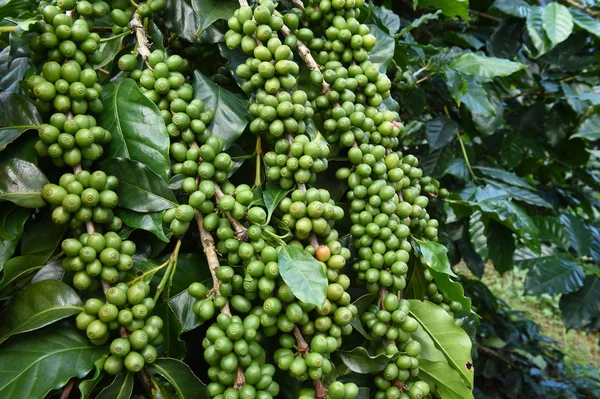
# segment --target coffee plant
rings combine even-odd
[[[597,280],[594,200],[597,176],[579,160],[561,159],[573,183],[566,187],[559,172],[542,178],[543,152],[560,153],[569,128],[552,119],[551,151],[541,140],[517,138],[519,129],[539,130],[534,119],[564,111],[581,124],[573,138],[594,157],[595,119],[594,66],[580,62],[581,76],[569,78],[543,55],[555,51],[558,63],[594,50],[591,34],[600,34],[594,10],[582,4],[535,6],[498,1],[469,18],[468,2],[441,0],[374,4],[360,0],[251,1],[181,0],[12,1],[0,6],[0,109],[0,268],[1,272],[0,389],[1,397],[176,397],[228,399],[249,398],[474,398],[476,341],[479,318],[451,265],[462,258],[479,277],[488,258],[500,272],[515,264],[532,269],[528,289],[533,293],[562,293],[568,327],[593,329],[597,319]],[[526,15],[527,34],[509,47],[503,37],[521,29]],[[482,49],[486,34],[496,41],[489,54],[470,51]],[[566,95],[546,104],[535,99],[560,90]],[[513,117],[503,104],[528,99]],[[516,87],[541,86],[529,96]],[[568,44],[577,29],[584,31],[576,44]],[[477,298],[476,284],[464,282]],[[495,31],[484,22],[501,23]],[[488,140],[502,144],[500,152]]]

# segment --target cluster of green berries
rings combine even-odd
[[[284,22],[282,18],[275,14],[275,4],[270,0],[265,0],[253,9],[249,6],[243,6],[236,10],[233,15],[228,21],[229,29],[225,36],[226,44],[230,49],[240,48],[246,54],[252,54],[259,45],[256,40],[263,42],[268,42],[271,38],[276,37],[278,32],[282,29]]]
[[[360,16],[360,9],[365,4],[364,0],[309,0],[305,6],[304,15],[304,20],[316,30],[320,33],[331,27],[336,16],[343,17],[344,19],[357,18]]]
[[[200,146],[195,144],[189,145],[183,142],[175,142],[170,145],[170,153],[171,157],[175,162],[172,166],[172,170],[174,174],[184,174],[187,178],[183,185],[184,192],[189,193],[197,190],[191,190],[194,186],[192,182],[196,177],[200,177],[200,181],[213,180],[217,183],[221,184],[226,182],[229,174],[234,167],[234,163],[230,155],[224,151],[224,141],[220,137],[209,136],[205,143]]]
[[[107,290],[105,294],[106,300],[105,302],[98,298],[92,298],[87,300],[84,305],[84,311],[77,316],[76,321],[78,329],[85,330],[89,339],[96,345],[105,345],[111,338],[111,331],[120,337],[113,339],[110,345],[110,355],[104,363],[104,370],[109,374],[119,374],[124,368],[131,372],[137,372],[143,369],[144,365],[153,363],[158,357],[156,346],[160,345],[163,340],[163,336],[160,331],[163,327],[163,320],[157,316],[150,316],[155,304],[153,299],[148,296],[150,291],[149,285],[143,282],[137,282],[130,287],[124,283],[120,283]],[[123,334],[124,330],[128,334]]]
[[[94,117],[90,115],[79,114],[72,118],[68,118],[66,114],[60,112],[52,114],[48,124],[39,125],[39,139],[36,143],[35,147],[37,154],[41,157],[50,157],[55,165],[61,167],[67,165],[72,167],[81,163],[84,166],[89,167],[91,163],[101,157],[104,151],[103,146],[108,144],[113,136],[109,131],[97,125]]]
[[[442,307],[448,314],[454,318],[454,322],[460,327],[463,323],[463,319],[456,316],[463,311],[462,303],[450,300],[447,294],[441,290],[436,284],[430,270],[425,268],[423,271],[423,278],[427,284],[426,289],[426,295],[424,296],[424,300],[428,300]]]
[[[62,224],[70,223],[70,227],[74,229],[82,227],[85,222],[90,221],[106,225],[109,231],[118,231],[122,225],[121,219],[114,215],[112,209],[118,204],[118,197],[114,190],[118,187],[118,179],[114,176],[109,176],[104,172],[100,170],[91,173],[85,169],[76,174],[66,173],[61,176],[58,185],[50,183],[43,187],[41,193],[43,199],[53,207],[52,216],[53,223]]]
[[[119,34],[130,30],[129,22],[130,22],[136,10],[141,18],[149,17],[152,18],[153,14],[162,11],[166,8],[167,2],[166,0],[151,0],[137,4],[139,5],[135,9],[130,2],[126,0],[113,0],[111,3],[111,9],[110,16],[113,23],[112,32],[115,34]]]
[[[122,240],[116,232],[109,232],[102,234],[96,232],[91,234],[87,233],[81,234],[79,238],[68,238],[62,241],[61,250],[66,256],[62,262],[63,269],[68,272],[75,272],[73,283],[78,290],[85,290],[97,287],[95,278],[99,277],[103,282],[112,284],[124,279],[124,273],[131,269],[133,265],[132,257],[136,250],[136,246],[131,240]]]
[[[311,141],[308,136],[302,134],[294,137],[293,143],[284,138],[277,140],[274,146],[274,150],[264,154],[264,162],[268,168],[267,173],[267,178],[277,182],[285,190],[289,190],[297,184],[315,183],[317,173],[327,170],[328,164],[327,157],[330,152],[329,145],[323,140],[315,141]]]
[[[343,219],[344,215],[343,209],[335,204],[335,202],[331,199],[329,190],[323,189],[317,189],[313,187],[306,190],[294,190],[289,197],[284,198],[279,204],[278,209],[282,214],[281,220],[288,228],[293,229],[294,234],[297,238],[302,240],[307,239],[312,232],[321,237],[327,237],[331,232],[335,222]],[[342,268],[344,264],[340,266],[333,265],[329,267],[336,269]]]
[[[353,399],[359,396],[359,390],[358,386],[354,383],[343,383],[338,381],[334,381],[329,385],[327,399]],[[314,388],[301,388],[298,393],[298,399],[311,399],[315,398],[316,393]]]
[[[232,316],[225,313],[220,313],[213,324],[208,328],[203,342],[204,358],[209,365],[208,375],[211,381],[206,388],[210,396],[217,399],[235,397],[258,397],[267,399],[276,398],[281,387],[273,380],[275,368],[264,363],[266,354],[260,343],[261,335],[259,331],[260,325],[260,318],[254,314],[250,314],[242,318],[236,315]],[[238,386],[234,386],[239,372],[244,374],[244,383]],[[236,371],[240,367],[244,370]]]

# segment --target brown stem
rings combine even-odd
[[[233,386],[234,388],[239,390],[240,389],[245,385],[245,380],[244,371],[241,365],[236,368],[236,375],[235,380]]]
[[[298,351],[302,356],[305,356],[306,352],[308,351],[309,347],[298,326],[294,324],[294,330],[293,330],[297,345]]]
[[[320,245],[317,238],[316,234],[313,232],[311,232],[309,237],[309,241],[312,246],[316,249],[320,246]]]
[[[73,388],[76,380],[75,378],[72,378],[65,386],[61,394],[60,399],[68,399]]]
[[[600,17],[600,12],[597,12],[590,9],[580,4],[573,0],[561,0],[562,2],[579,9],[591,16],[594,17]]]
[[[396,379],[395,381],[394,379],[393,385],[401,392],[405,391],[404,390],[404,386],[405,386],[404,382],[401,381]]]
[[[314,384],[315,388],[315,398],[318,399],[326,399],[328,395],[328,389],[324,386],[323,382],[319,379],[320,380],[315,380]]]
[[[488,14],[486,13],[471,9],[469,9],[470,14],[474,14],[482,18],[485,18],[495,22],[499,23],[503,20],[502,19]]]
[[[225,215],[232,225],[236,238],[241,241],[248,241],[248,232],[247,228],[242,225],[239,221],[233,218],[229,212],[226,212]],[[224,194],[219,185],[215,183],[216,193],[215,191],[217,202],[224,196]]]
[[[136,38],[138,45],[138,52],[142,57],[148,68],[152,70],[152,69],[147,60],[147,59],[150,54],[150,43],[148,39],[145,31],[143,25],[142,19],[136,11],[133,18],[130,22],[131,29],[135,32]]]
[[[203,226],[203,216],[197,211],[195,211],[195,219],[197,223],[200,234],[200,239],[209,267],[213,281],[213,292],[214,292],[220,295],[219,286],[220,288],[220,281],[216,275],[216,271],[220,266],[220,264],[217,255],[213,237]],[[229,306],[229,302],[227,302],[225,306],[220,311],[231,316],[231,312]]]

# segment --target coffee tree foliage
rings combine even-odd
[[[14,0],[1,5],[0,102],[1,281],[0,394],[4,397],[79,396],[83,397],[340,398],[473,398],[475,374],[483,390],[513,383],[502,395],[586,395],[596,387],[593,377],[562,385],[562,355],[548,346],[526,344],[540,337],[532,325],[506,319],[507,328],[498,327],[508,314],[488,292],[469,280],[464,284],[477,306],[472,305],[451,265],[462,259],[477,277],[489,259],[501,274],[515,266],[528,268],[527,293],[563,294],[560,303],[567,328],[598,330],[598,228],[594,226],[596,201],[595,146],[600,123],[596,118],[595,39],[600,33],[597,10],[585,3],[502,1],[475,3],[447,0],[371,3],[355,0],[258,2],[193,0],[31,2]],[[516,331],[525,332],[521,351],[510,337]],[[490,335],[499,339],[483,341],[479,359],[473,342]]]

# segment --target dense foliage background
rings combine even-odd
[[[488,266],[503,274],[517,268],[527,270],[524,291],[527,295],[556,297],[565,327],[596,334],[600,329],[600,231],[598,222],[600,113],[599,68],[600,9],[593,0],[536,1],[504,0],[469,2],[465,0],[384,1],[366,5],[359,20],[369,25],[378,42],[370,57],[392,81],[392,95],[383,105],[399,113],[405,126],[401,142],[404,152],[417,155],[424,173],[440,180],[452,196],[435,204],[435,215],[440,221],[440,242],[447,246],[451,264],[464,263],[471,273],[460,279],[479,317],[466,317],[462,325],[472,338],[476,397],[549,397],[574,398],[598,397],[600,378],[598,369],[569,362],[559,344],[543,336],[538,326],[506,305],[479,280]],[[246,125],[246,102],[233,72],[242,60],[223,43],[228,20],[238,6],[236,2],[209,0],[169,0],[165,11],[147,28],[154,45],[188,58],[195,70],[194,87],[220,118],[228,118],[228,123],[213,127],[213,132],[235,144],[230,150],[237,167],[255,171],[253,136],[242,134]],[[33,106],[24,98],[22,80],[33,74],[27,47],[32,24],[39,19],[38,3],[28,0],[1,1],[0,12],[0,127],[0,176],[23,177],[21,184],[33,192],[45,178],[13,160],[35,161],[33,133],[27,131],[41,122]],[[0,294],[6,314],[11,311],[11,298],[30,283],[55,279],[63,270],[50,259],[64,231],[50,223],[41,211],[21,208],[11,195],[6,179],[0,179],[0,200],[6,200],[0,210]],[[190,281],[210,280],[209,271],[191,267],[201,256],[181,256],[168,303],[158,310],[168,323],[170,357],[184,359],[192,368],[198,366],[189,354],[202,349],[189,332],[199,324],[187,308],[190,299],[186,289]],[[158,218],[139,214],[131,207],[118,215],[145,244],[135,269],[147,272],[163,262],[155,256],[164,251],[170,237]],[[142,98],[127,97],[131,90],[113,61],[132,50],[135,42],[131,36],[103,44],[105,80],[115,82],[107,94],[125,114]],[[58,342],[59,330],[27,334],[25,339],[47,345]],[[167,173],[169,165],[157,165],[151,154],[146,161],[158,174]],[[10,258],[14,255],[37,257],[33,266]],[[104,163],[105,170],[117,175],[124,165]],[[321,182],[322,186],[338,184],[333,175]],[[416,294],[426,283],[413,282],[411,288]],[[11,336],[0,329],[0,343]],[[98,374],[90,376],[90,391],[97,380]],[[178,188],[178,179],[171,180],[170,189]],[[292,7],[292,2],[281,1],[284,7]],[[21,201],[36,201],[34,195]]]

